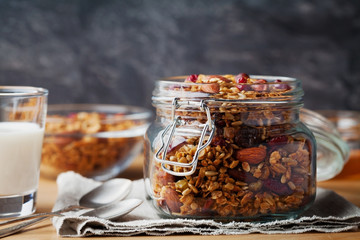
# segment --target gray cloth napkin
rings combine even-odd
[[[222,234],[231,235],[237,234],[260,233],[274,234],[279,233],[302,233],[311,231],[324,232],[337,232],[351,230],[357,230],[360,224],[360,209],[332,191],[319,188],[314,205],[299,218],[290,220],[280,220],[263,223],[242,222],[238,221],[224,223],[211,220],[185,219],[166,219],[159,217],[156,210],[151,206],[151,202],[146,200],[144,185],[144,180],[137,180],[132,182],[132,190],[127,198],[139,198],[145,201],[140,206],[130,213],[114,222],[94,217],[79,216],[82,212],[71,212],[61,217],[54,217],[53,222],[58,234],[65,237],[93,236],[97,235],[108,236],[128,236],[140,234],[157,235],[166,235],[184,233],[189,233],[205,235],[218,235]],[[87,192],[100,185],[100,183],[81,176],[73,172],[67,172],[59,175],[57,180],[58,188],[58,197],[53,209],[54,211],[70,205],[78,204],[79,199]]]

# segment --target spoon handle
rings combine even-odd
[[[34,214],[27,216],[19,217],[5,221],[0,222],[0,226],[2,226],[18,222],[31,219],[45,217],[56,216],[60,216],[61,214],[62,213],[54,212],[50,212],[48,213],[42,213]]]
[[[26,216],[18,217],[8,220],[0,222],[0,226],[7,225],[13,223],[31,219],[36,218],[42,217],[59,216],[63,213],[66,212],[73,210],[85,209],[84,208],[86,207],[76,206],[78,205],[74,205],[58,210],[59,211],[40,213],[34,214]]]
[[[0,238],[16,233],[27,227],[28,227],[42,221],[48,218],[48,216],[43,216],[45,217],[41,217],[34,219],[32,219],[30,220],[19,224],[6,228],[0,230]]]

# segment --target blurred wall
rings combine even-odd
[[[49,103],[109,103],[137,105],[151,107],[150,99],[154,81],[160,77],[198,73],[210,73],[215,74],[244,72],[254,74],[283,75],[302,79],[306,95],[305,106],[312,109],[349,109],[360,110],[360,1],[323,0],[250,0],[246,1],[226,0],[222,1],[214,0],[120,0],[116,1],[106,0],[0,0],[0,85],[31,85],[44,87],[50,90]]]

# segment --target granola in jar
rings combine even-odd
[[[299,80],[281,77],[250,76],[246,74],[230,75],[205,75],[201,74],[171,80],[159,81],[154,91],[153,103],[157,111],[157,120],[148,130],[145,176],[148,193],[153,200],[155,207],[169,216],[229,219],[271,219],[281,217],[294,217],[309,207],[314,199],[316,174],[315,159],[315,141],[313,135],[299,120],[299,110],[302,105],[303,92]],[[166,126],[173,126],[173,133],[167,132]],[[205,106],[209,111],[205,111]]]

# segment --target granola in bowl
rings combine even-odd
[[[184,217],[197,217],[227,219],[269,219],[285,217],[294,217],[310,206],[315,196],[315,141],[313,135],[299,120],[299,110],[302,105],[303,92],[299,81],[290,78],[253,76],[239,74],[237,75],[194,75],[183,77],[184,81],[159,81],[154,91],[153,103],[157,110],[158,119],[148,131],[147,152],[145,178],[148,179],[147,190],[157,209],[169,216]],[[173,127],[173,134],[163,128],[168,125]],[[165,149],[161,148],[159,143],[169,144]]]
[[[125,169],[132,161],[136,155],[140,153],[143,145],[143,135],[147,127],[151,113],[145,109],[134,107],[114,105],[86,104],[73,104],[69,105],[50,105],[48,113],[42,153],[41,174],[54,179],[59,173],[72,170],[85,176],[94,178],[98,180],[105,180],[115,176]]]

